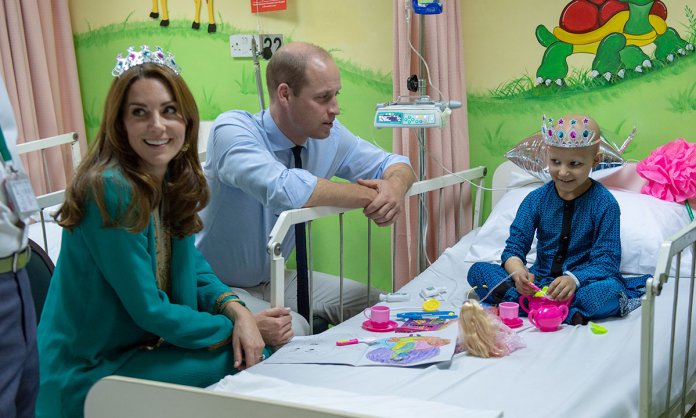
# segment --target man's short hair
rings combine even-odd
[[[271,100],[274,100],[278,86],[282,83],[286,83],[292,89],[295,96],[299,95],[306,84],[307,84],[306,71],[307,64],[311,58],[317,57],[327,60],[333,60],[328,51],[318,46],[311,44],[303,44],[307,47],[301,48],[280,48],[269,61],[266,71],[266,82]]]

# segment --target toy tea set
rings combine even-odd
[[[537,292],[533,295],[522,295],[519,299],[519,304],[514,302],[503,302],[498,305],[500,319],[505,324],[511,328],[516,328],[522,326],[522,319],[518,317],[518,307],[521,307],[528,315],[529,321],[542,332],[550,332],[558,330],[561,324],[568,315],[568,306],[571,302],[572,298],[562,301],[552,300],[546,296],[547,287],[540,289],[536,287]]]
[[[440,301],[430,298],[423,302],[422,311],[404,312],[396,314],[396,320],[405,322],[401,325],[390,319],[390,307],[382,305],[376,305],[365,309],[363,313],[367,320],[362,323],[362,328],[369,331],[376,332],[388,332],[392,331],[405,333],[410,332],[435,331],[447,325],[450,320],[458,318],[454,311],[440,311]],[[390,294],[386,296],[399,295],[403,294]]]

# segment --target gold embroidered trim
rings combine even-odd
[[[216,300],[213,311],[216,313],[222,313],[225,307],[228,303],[233,302],[240,303],[241,305],[246,307],[245,303],[241,300],[235,292],[225,292],[219,296]]]

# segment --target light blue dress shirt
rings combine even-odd
[[[302,151],[303,169],[287,168],[294,167],[292,151],[295,144],[281,132],[268,110],[253,115],[243,111],[229,111],[219,116],[213,124],[207,147],[207,158],[203,168],[210,188],[211,198],[208,206],[200,213],[205,227],[196,237],[196,245],[209,262],[218,277],[227,284],[238,287],[252,287],[270,280],[270,262],[266,247],[270,233],[280,213],[285,210],[300,208],[306,203],[320,178],[330,179],[335,176],[354,182],[359,178],[368,179],[381,178],[388,167],[396,163],[409,163],[407,157],[388,153],[351,133],[336,119],[327,139],[308,139]],[[294,247],[294,230],[291,229],[283,243],[283,254],[286,258]]]

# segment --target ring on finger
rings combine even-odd
[[[265,354],[261,354],[259,357],[259,361],[264,361],[266,358]]]

